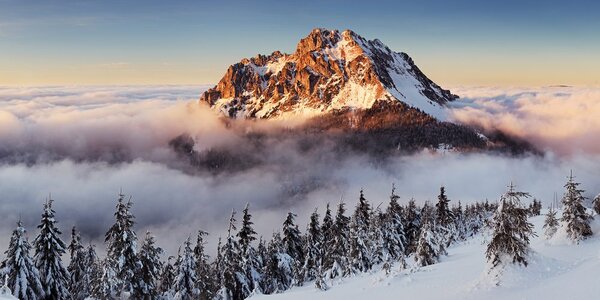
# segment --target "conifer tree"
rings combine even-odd
[[[222,249],[222,261],[220,266],[222,270],[220,278],[220,289],[217,295],[218,298],[223,300],[234,299],[245,299],[251,292],[244,273],[240,264],[240,254],[239,246],[234,237],[235,225],[235,211],[232,211],[229,223],[228,234]]]
[[[527,265],[527,256],[530,250],[529,245],[530,237],[534,235],[533,230],[533,225],[527,221],[527,209],[522,206],[521,199],[529,197],[528,193],[516,191],[511,183],[508,188],[507,192],[501,197],[500,202],[490,224],[493,231],[491,239],[487,247],[486,254],[486,258],[491,265],[492,269],[508,263]]]
[[[586,198],[581,194],[585,191],[578,188],[580,183],[575,182],[572,173],[571,173],[566,184],[565,183],[566,192],[562,200],[563,208],[562,220],[564,223],[568,237],[573,241],[578,242],[592,235],[592,231],[589,224],[591,216],[586,213],[586,208],[582,205]]]
[[[600,194],[594,198],[594,199],[592,203],[593,204],[593,208],[596,214],[600,214]]]
[[[110,260],[112,259],[107,257],[101,262],[99,274],[92,287],[92,297],[102,300],[109,300],[116,299],[120,297],[120,292],[119,288],[120,282],[117,278],[117,273],[113,267],[118,264]]]
[[[69,285],[68,289],[72,299],[79,300],[84,298],[89,295],[89,289],[84,291],[83,281],[86,275],[87,266],[85,249],[81,243],[81,239],[79,234],[74,225],[71,232],[71,241],[68,247],[70,255],[70,263],[67,269],[70,275]]]
[[[332,261],[331,252],[330,246],[332,246],[334,240],[333,231],[334,224],[330,207],[329,203],[327,203],[326,208],[325,214],[323,219],[320,231],[322,236],[322,268],[326,269],[330,268],[333,263]]]
[[[304,251],[305,255],[305,259],[303,267],[303,280],[308,281],[314,280],[321,276],[319,273],[322,266],[322,237],[321,228],[319,222],[319,215],[316,210],[311,214],[306,236],[304,243],[305,247]]]
[[[158,287],[160,274],[162,267],[162,263],[160,260],[160,256],[163,251],[160,247],[156,246],[154,238],[148,231],[138,254],[138,259],[141,266],[136,275],[136,283],[133,290],[132,297],[136,299],[156,299],[158,295]]]
[[[77,292],[72,294],[72,299],[82,300],[88,297],[93,294],[93,290],[94,286],[98,284],[102,275],[100,266],[98,260],[94,245],[90,244],[84,251],[84,257],[83,262],[85,266],[83,275],[79,281],[76,287]]]
[[[349,247],[349,230],[350,218],[345,215],[346,210],[344,201],[338,204],[335,220],[332,229],[331,237],[327,246],[327,253],[325,253],[326,261],[327,262],[324,266],[327,271],[328,269],[328,277],[333,278],[346,275],[350,273],[350,263],[347,255]]]
[[[261,276],[260,271],[262,267],[262,262],[254,247],[253,248],[252,243],[256,238],[256,233],[252,226],[254,224],[251,220],[252,215],[249,212],[249,204],[247,204],[243,211],[242,222],[239,230],[237,234],[241,258],[241,267],[245,275],[249,290],[252,291],[260,292],[260,288]]]
[[[543,226],[545,238],[549,239],[556,233],[559,223],[557,218],[556,217],[556,212],[553,207],[550,207],[547,214],[546,215],[545,221]]]
[[[175,257],[170,256],[164,264],[161,272],[160,279],[160,283],[158,287],[158,292],[166,298],[169,298],[173,296],[173,290],[175,279],[177,275],[175,273],[175,269],[171,261]]]
[[[196,245],[193,250],[196,263],[196,273],[198,278],[197,283],[197,287],[200,292],[200,299],[212,299],[215,288],[211,272],[210,266],[208,262],[209,257],[205,252],[205,247],[204,236],[208,235],[206,231],[199,230],[197,237]]]
[[[60,238],[61,231],[56,227],[55,212],[52,207],[53,199],[48,199],[44,205],[41,222],[38,226],[40,232],[34,241],[35,254],[34,259],[36,267],[39,271],[43,288],[44,286],[45,299],[66,299],[69,295],[69,273],[62,263],[61,256],[65,253],[66,245]]]
[[[391,268],[394,261],[398,261],[402,267],[405,265],[404,254],[406,247],[406,237],[404,231],[404,223],[402,220],[402,207],[397,201],[401,198],[396,193],[395,187],[392,187],[392,193],[390,196],[390,202],[384,214],[380,212],[377,215],[376,224],[373,226],[376,233],[375,254],[378,263],[384,263],[383,268]]]
[[[449,208],[449,204],[450,200],[447,197],[445,193],[445,187],[441,186],[440,189],[440,193],[438,196],[438,201],[436,205],[436,223],[443,227],[446,228],[453,222],[453,215]]]
[[[421,229],[415,253],[415,260],[418,266],[424,267],[438,262],[440,253],[439,252],[440,247],[438,239],[434,231],[433,221],[427,218]]]
[[[371,214],[371,207],[367,200],[365,199],[363,191],[361,190],[358,204],[351,220],[349,246],[349,257],[351,264],[351,271],[354,272],[358,271],[365,272],[371,269],[373,263],[372,250],[372,242],[370,230]]]
[[[181,300],[193,300],[198,299],[200,292],[196,287],[197,275],[195,270],[196,264],[191,245],[190,237],[188,237],[183,245],[183,251],[180,250],[179,258],[177,264],[177,273],[173,285],[173,289],[175,293],[174,299]]]
[[[125,195],[120,192],[114,215],[115,217],[115,222],[108,231],[105,236],[105,241],[108,245],[107,250],[107,263],[113,264],[104,269],[112,270],[104,275],[109,276],[111,272],[114,272],[116,276],[116,288],[118,293],[127,292],[131,292],[137,283],[134,277],[140,267],[140,265],[137,254],[137,237],[133,229],[135,218],[131,212],[132,203],[130,198],[126,203],[124,200]]]
[[[267,248],[267,260],[265,266],[265,274],[263,277],[263,291],[268,294],[281,292],[291,287],[293,280],[293,260],[286,252],[283,245],[281,236],[279,232],[275,232]]]
[[[419,236],[419,232],[421,225],[421,221],[420,214],[416,205],[414,199],[410,199],[407,206],[404,210],[405,217],[403,218],[405,222],[404,226],[406,235],[408,248],[406,252],[407,255],[415,251]]]
[[[395,193],[395,187],[393,187],[390,197],[390,201],[382,220],[382,224],[379,226],[381,234],[381,245],[383,252],[384,260],[389,264],[391,260],[399,260],[402,266],[407,244],[404,228],[404,223],[402,219],[402,208],[398,202],[400,197]]]
[[[19,299],[24,300],[36,300],[44,298],[44,289],[41,282],[40,274],[33,261],[29,253],[31,247],[25,235],[26,232],[20,219],[17,223],[17,228],[13,231],[6,254],[6,258],[2,263],[6,276],[8,287],[12,290],[12,294]]]
[[[301,274],[302,272],[302,266],[304,262],[304,255],[302,237],[297,225],[295,223],[295,217],[296,215],[289,211],[283,225],[283,235],[282,244],[284,251],[288,254],[292,261],[291,265],[294,278],[294,283],[297,285],[302,285],[303,283]]]

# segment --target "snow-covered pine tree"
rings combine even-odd
[[[293,279],[293,260],[285,251],[282,242],[281,236],[279,232],[275,232],[267,248],[267,260],[265,266],[265,270],[263,278],[262,287],[263,291],[268,294],[276,293],[284,291],[292,285]]]
[[[436,208],[436,216],[435,223],[438,228],[439,232],[438,232],[443,242],[446,247],[455,241],[456,237],[456,229],[454,220],[455,216],[450,209],[449,203],[450,201],[447,196],[445,192],[445,187],[441,186],[440,189],[440,193],[438,196],[438,201],[435,206]]]
[[[36,226],[41,230],[33,242],[35,253],[34,259],[36,267],[39,271],[43,288],[44,286],[45,299],[66,299],[69,295],[69,273],[62,263],[61,257],[65,252],[66,246],[60,237],[61,231],[56,227],[55,212],[52,207],[53,200],[49,199],[44,203],[40,226]]]
[[[346,210],[344,201],[338,204],[335,220],[331,232],[329,242],[326,248],[324,269],[327,271],[327,278],[333,278],[349,274],[350,265],[349,260],[347,255],[349,247],[349,230],[350,218],[345,215]]]
[[[194,255],[196,263],[197,285],[200,292],[200,299],[212,299],[216,288],[214,280],[211,273],[210,265],[208,261],[209,257],[205,252],[205,247],[204,236],[208,235],[208,233],[199,229],[197,237],[196,245],[193,250]]]
[[[592,203],[593,204],[593,208],[596,214],[600,214],[600,194],[594,198],[594,199]]]
[[[542,206],[541,202],[534,198],[532,202],[529,207],[529,212],[530,216],[539,216],[541,213]]]
[[[365,272],[371,269],[373,263],[372,250],[372,236],[370,231],[371,213],[371,209],[370,205],[364,196],[363,190],[361,190],[359,200],[351,220],[350,228],[349,251],[348,255],[351,263],[351,272]]]
[[[447,198],[444,185],[440,189],[440,193],[438,196],[438,201],[436,205],[435,204],[436,210],[436,223],[443,227],[448,227],[453,221],[454,216],[450,209],[449,204],[450,200]]]
[[[157,287],[159,282],[160,272],[162,268],[162,264],[160,257],[163,251],[160,247],[156,246],[154,238],[150,232],[146,232],[145,238],[138,254],[138,259],[141,266],[136,274],[135,278],[136,284],[134,284],[134,289],[131,296],[135,299],[156,299],[159,294]]]
[[[69,285],[68,289],[72,299],[77,300],[82,300],[89,295],[89,287],[85,291],[83,281],[86,275],[86,270],[87,266],[85,249],[81,243],[81,238],[74,225],[71,232],[71,241],[68,247],[70,255],[70,263],[67,269],[70,275]]]
[[[322,266],[322,234],[319,222],[319,215],[316,208],[315,211],[311,214],[309,223],[307,229],[304,246],[305,259],[303,267],[303,272],[302,276],[305,281],[311,281],[317,279],[322,274],[319,274]]]
[[[467,231],[466,221],[465,214],[463,210],[462,204],[459,200],[458,205],[454,206],[453,205],[452,211],[454,218],[454,228],[456,229],[455,236],[455,240],[459,241],[464,240],[466,239]]]
[[[433,219],[426,218],[424,223],[421,229],[415,253],[415,260],[417,265],[422,267],[430,265],[438,262],[440,253],[439,252],[440,248],[439,241],[434,230]]]
[[[220,282],[220,288],[217,294],[217,298],[223,300],[244,299],[251,293],[244,271],[241,267],[240,262],[241,261],[239,245],[235,239],[234,231],[236,230],[235,223],[235,211],[232,212],[229,222],[228,234],[225,242],[222,248],[222,254]]]
[[[261,271],[263,263],[255,248],[252,246],[252,242],[256,239],[256,233],[253,227],[253,223],[251,220],[252,216],[249,212],[249,204],[246,205],[243,211],[242,222],[239,230],[237,234],[241,259],[241,267],[245,275],[249,290],[260,294]]]
[[[325,213],[320,230],[322,235],[322,268],[325,270],[331,267],[333,263],[331,255],[330,245],[331,246],[334,240],[333,231],[334,224],[330,207],[329,203],[327,203]]]
[[[177,273],[173,285],[173,289],[175,293],[174,299],[181,300],[194,300],[199,298],[200,292],[196,287],[197,281],[197,275],[195,270],[196,264],[191,244],[191,240],[189,236],[183,244],[183,251],[180,250],[179,258],[177,264]]]
[[[571,173],[566,184],[565,183],[566,192],[562,200],[563,208],[562,221],[566,227],[566,231],[569,238],[574,241],[578,242],[592,235],[592,231],[589,224],[591,216],[587,214],[585,207],[583,205],[585,198],[581,193],[585,192],[577,187],[581,184],[574,181],[574,177]]]
[[[72,297],[70,298],[78,299],[74,295],[77,293],[78,285],[85,272],[85,249],[81,243],[81,239],[79,234],[75,226],[73,226],[71,232],[71,240],[67,248],[69,252],[70,256],[70,262],[67,268],[70,276],[68,290]]]
[[[71,294],[72,299],[81,300],[79,299],[84,299],[92,295],[94,286],[99,282],[102,275],[102,272],[95,249],[94,245],[90,244],[84,251],[84,258],[83,260],[85,267],[83,275],[78,283],[77,288],[77,292]]]
[[[125,194],[119,193],[115,214],[115,222],[105,235],[105,241],[107,244],[107,262],[112,264],[109,269],[113,270],[116,275],[117,293],[131,292],[134,288],[135,282],[134,277],[138,270],[141,266],[138,259],[137,252],[137,237],[133,229],[135,218],[131,212],[132,203],[130,198],[126,203],[124,200]]]
[[[552,206],[551,206],[548,211],[546,215],[545,221],[543,227],[544,231],[544,235],[546,239],[550,239],[556,232],[559,224],[558,220],[556,216],[556,212]]]
[[[160,276],[160,282],[158,286],[158,290],[160,295],[161,295],[165,298],[170,299],[174,295],[173,288],[176,276],[175,271],[176,271],[171,261],[175,257],[170,256],[164,264]]]
[[[515,191],[513,183],[508,186],[507,192],[501,198],[496,211],[490,223],[492,230],[492,236],[486,250],[486,258],[491,265],[491,269],[493,269],[509,263],[527,265],[527,256],[530,250],[529,245],[530,237],[534,235],[533,230],[533,225],[527,221],[527,210],[521,203],[521,198],[527,198],[530,194],[523,192]]]
[[[107,300],[118,299],[120,296],[120,292],[119,288],[120,282],[117,278],[117,274],[113,267],[117,263],[110,261],[110,258],[105,258],[101,263],[99,273],[95,280],[92,286],[92,297],[98,299],[103,300]]]
[[[24,300],[33,300],[44,299],[44,289],[42,285],[39,272],[34,263],[29,253],[31,247],[25,235],[26,231],[20,219],[17,223],[17,227],[12,234],[7,251],[5,251],[6,257],[2,263],[7,279],[8,287],[12,290],[12,294],[19,299]]]
[[[408,245],[406,253],[407,255],[415,252],[419,236],[419,232],[421,225],[421,220],[419,211],[413,198],[411,198],[408,203],[407,207],[403,210],[404,212],[404,217],[403,219],[405,223],[404,227]]]
[[[292,212],[288,212],[287,216],[283,224],[283,236],[282,243],[285,253],[287,253],[292,260],[292,268],[294,279],[294,285],[303,285],[302,274],[302,268],[304,261],[305,257],[303,249],[304,248],[303,243],[302,237],[297,225],[295,223],[295,219],[296,215]]]
[[[398,202],[400,197],[395,193],[395,187],[392,187],[392,191],[390,197],[390,201],[386,210],[383,221],[380,227],[382,248],[384,259],[389,265],[392,260],[398,261],[403,267],[404,263],[405,251],[407,247],[407,241],[404,229],[404,223],[402,219],[402,208]]]

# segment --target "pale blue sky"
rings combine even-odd
[[[598,84],[600,80],[600,6],[596,1],[460,1],[326,1],[96,1],[68,0],[26,1],[0,0],[0,85],[25,84],[120,84],[144,83],[196,84],[217,82],[228,66],[242,58],[279,50],[292,53],[299,39],[315,27],[342,29],[350,28],[369,39],[379,38],[394,50],[407,52],[431,78],[443,84],[531,85],[558,84]]]

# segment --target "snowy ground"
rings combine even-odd
[[[486,270],[485,251],[485,237],[478,237],[450,248],[446,257],[439,263],[416,270],[396,271],[388,276],[379,270],[372,273],[344,279],[331,285],[328,291],[319,291],[310,283],[281,294],[271,295],[257,295],[251,299],[431,299],[545,299],[597,299],[600,294],[600,218],[598,215],[591,226],[595,233],[593,237],[577,245],[572,245],[567,242],[561,229],[550,241],[544,240],[542,228],[544,215],[530,219],[538,236],[533,239],[531,245],[534,251],[527,268],[507,268],[498,287]]]

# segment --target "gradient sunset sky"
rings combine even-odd
[[[298,41],[316,27],[353,30],[368,39],[378,38],[394,50],[407,52],[430,78],[443,85],[600,85],[600,4],[596,1],[575,0],[567,1],[422,1],[327,1],[100,1],[66,0],[26,1],[0,0],[0,85],[161,84],[193,84],[216,83],[229,65],[243,58],[279,50],[292,53]]]

